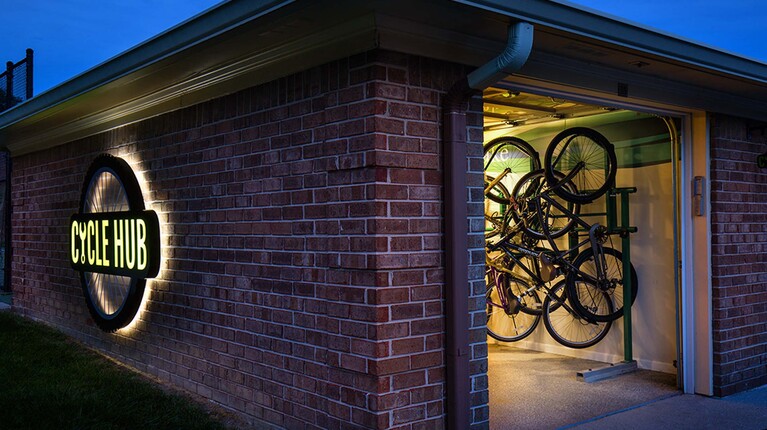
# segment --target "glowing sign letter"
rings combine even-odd
[[[78,225],[77,221],[73,221],[71,228],[71,258],[73,263],[77,263],[79,258],[79,251],[76,245],[76,241],[78,236]]]
[[[102,264],[104,266],[109,266],[110,262],[107,257],[107,249],[109,244],[109,240],[107,238],[108,233],[107,229],[109,225],[109,220],[103,220],[101,227],[101,236],[102,244],[101,248]]]
[[[137,257],[137,269],[142,270],[146,269],[147,263],[146,233],[147,228],[144,219],[138,219],[137,222]]]

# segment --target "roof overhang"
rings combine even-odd
[[[16,155],[37,151],[147,118],[225,95],[336,59],[340,54],[348,55],[373,49],[376,45],[374,19],[369,10],[345,9],[333,5],[314,3],[299,6],[292,1],[262,1],[226,2],[14,108],[0,114],[0,145]],[[320,16],[328,18],[321,21],[315,18]]]
[[[757,81],[767,84],[767,64],[732,54],[689,40],[605,14],[562,0],[530,0],[524,1],[492,0],[451,0],[459,3],[482,9],[517,20],[521,20],[540,25],[551,30],[558,30],[551,33],[565,34],[601,45],[662,58],[692,67]]]
[[[617,96],[642,101],[678,106],[686,111],[691,109],[727,114],[762,121],[767,120],[767,64],[739,56],[600,13],[560,0],[528,0],[524,2],[513,2],[500,0],[453,0],[459,3],[482,9],[511,21],[522,20],[536,24],[535,45],[533,53],[525,66],[520,72],[520,81],[533,81],[564,84],[574,88],[594,91],[613,98]]]
[[[519,73],[520,79],[555,83],[612,96],[621,96],[761,120],[767,119],[767,65],[651,30],[560,1],[528,0],[523,2],[494,0],[354,1],[227,1],[188,21],[0,115],[0,145],[16,155],[41,150],[159,114],[192,105],[376,47],[474,66],[487,62],[503,49],[509,23],[521,20],[535,24],[534,50],[526,64]]]

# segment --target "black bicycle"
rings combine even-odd
[[[595,345],[606,336],[613,321],[599,321],[579,313],[567,295],[566,280],[562,279],[553,262],[555,258],[551,250],[541,248],[535,249],[513,240],[517,234],[511,234],[488,246],[488,255],[497,255],[488,259],[486,267],[487,283],[487,333],[497,340],[508,342],[521,340],[530,335],[542,317],[547,332],[559,343],[570,348],[585,348]],[[595,312],[604,314],[612,311],[609,297],[586,279],[581,279],[578,284],[582,290],[589,290],[590,294],[583,297],[584,302],[589,296],[595,300],[584,303]],[[539,293],[545,297],[542,302]],[[523,276],[532,282],[526,281]]]

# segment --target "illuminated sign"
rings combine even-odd
[[[129,212],[79,214],[71,216],[70,227],[70,255],[72,267],[76,270],[143,278],[154,278],[159,271],[159,223],[155,212],[151,211]]]
[[[90,313],[97,325],[103,330],[111,332],[126,326],[134,319],[141,303],[147,279],[157,276],[160,266],[160,239],[159,222],[156,212],[145,209],[142,191],[131,168],[123,159],[108,155],[101,155],[94,160],[86,174],[80,202],[80,212],[71,216],[68,229],[70,265],[80,273],[83,290]]]

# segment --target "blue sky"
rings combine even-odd
[[[35,95],[40,93],[85,71],[177,24],[217,4],[220,0],[0,0],[3,22],[0,28],[0,64],[23,59],[27,47],[35,50]],[[732,0],[725,2],[718,0],[569,0],[573,3],[579,4],[728,51],[767,62],[767,35],[763,34],[767,16],[764,0]]]
[[[763,0],[632,0],[567,0],[567,1],[623,18],[626,20],[669,33],[726,51],[758,60],[767,63],[767,3]]]
[[[220,2],[220,0],[0,0],[3,23],[0,27],[0,64],[4,65],[6,61],[17,61],[24,58],[26,48],[34,49],[34,91],[36,95],[89,69]]]

